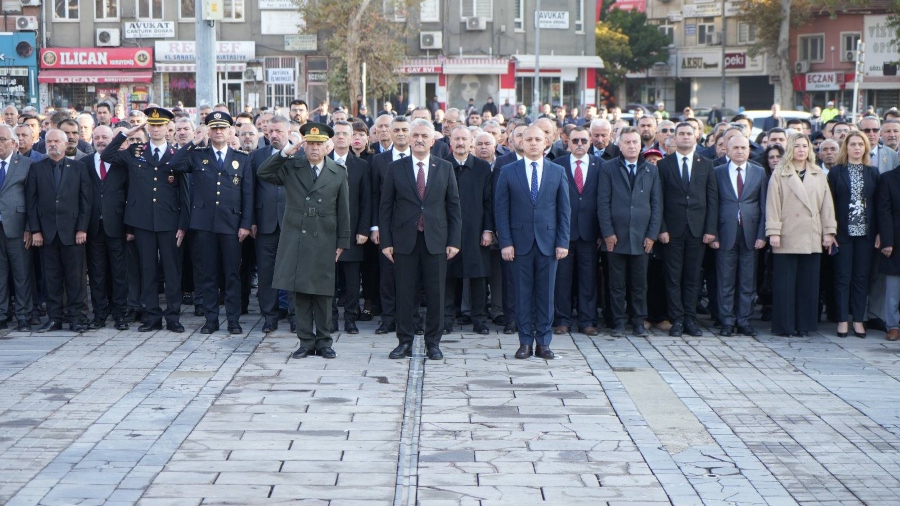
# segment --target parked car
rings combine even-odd
[[[694,109],[695,117],[702,118],[705,123],[708,117],[711,110],[711,107],[699,107]],[[728,121],[735,115],[739,113],[736,110],[728,108],[718,108],[722,115],[724,121]]]
[[[771,116],[772,114],[771,110],[754,110],[750,111],[744,111],[743,114],[753,121],[753,126],[750,137],[751,139],[755,139],[762,131],[762,129],[765,119]],[[790,119],[799,118],[808,119],[811,115],[810,113],[801,111],[783,110],[779,113],[786,121]]]

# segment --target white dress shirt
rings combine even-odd
[[[528,184],[529,189],[531,188],[532,168],[532,163],[537,163],[537,176],[538,190],[540,187],[542,179],[543,163],[543,156],[537,160],[531,160],[524,156],[523,160],[525,165],[525,173]]]
[[[422,170],[423,168],[425,183],[427,187],[428,176],[429,174],[429,157],[427,156],[423,159],[419,159],[414,156],[412,162],[413,168],[413,176],[417,181],[418,172],[419,168],[418,163],[423,163]]]
[[[405,159],[405,157],[407,157],[411,156],[410,150],[409,146],[405,151],[399,151],[395,149],[392,149],[392,160],[395,161],[401,159],[401,153]]]
[[[94,167],[98,177],[102,177],[101,173],[100,172],[100,165],[101,161],[100,154],[99,152],[96,152],[93,157],[94,157]],[[109,164],[106,164],[107,172],[109,171]],[[7,169],[9,166],[9,161],[7,161]]]
[[[682,165],[686,156],[687,160],[688,174],[689,182],[692,180],[692,168],[694,155],[695,153],[693,149],[689,153],[685,154],[676,151],[675,155],[676,157],[679,174],[681,174],[682,170]]]
[[[570,169],[574,180],[575,173],[577,166],[576,161],[581,160],[581,168],[583,176],[583,181],[586,181],[587,179],[589,164],[589,157],[586,153],[582,158],[578,158],[574,155],[570,155]]]

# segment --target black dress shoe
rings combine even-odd
[[[694,337],[699,337],[703,335],[703,331],[697,326],[696,322],[692,321],[687,321],[689,322],[685,322],[684,329],[688,334]],[[718,326],[722,326],[720,323]]]
[[[122,317],[117,317],[115,320],[115,329],[118,330],[127,330],[129,329],[129,325],[127,321]]]
[[[619,324],[621,325],[615,325],[610,332],[610,336],[613,337],[624,337],[625,335],[625,328],[624,324]]]
[[[96,317],[91,320],[88,326],[92,330],[101,328],[105,327],[106,323],[106,317],[100,318],[102,317]]]
[[[440,349],[438,344],[426,344],[426,357],[430,360],[441,360],[444,358],[441,350]]]
[[[415,335],[424,335],[425,333],[424,325],[420,323],[415,323],[414,326],[414,331]]]
[[[719,335],[725,337],[730,337],[733,335],[734,331],[734,327],[732,326],[722,326],[721,331],[720,329]]]
[[[549,346],[539,345],[535,346],[534,354],[535,356],[542,359],[551,360],[555,358],[555,355]],[[639,327],[643,329],[643,326]]]
[[[298,359],[305,358],[311,354],[311,350],[305,347],[301,346],[291,354],[291,358]]]
[[[141,325],[138,329],[139,332],[147,332],[159,330],[162,330],[162,324],[161,320],[157,320],[157,321],[145,323]]]
[[[635,336],[640,337],[644,337],[649,335],[649,334],[648,330],[644,327],[643,323],[639,323],[641,324],[634,325],[633,328],[633,332]]]
[[[836,332],[837,337],[842,338],[844,338],[848,337],[848,332]]]
[[[199,306],[195,306],[194,312],[194,316],[199,316],[201,317],[205,315],[204,308],[203,310],[202,306],[197,305]]]
[[[444,324],[443,333],[444,335],[451,334],[453,331],[453,323],[451,322],[447,322]]]
[[[42,333],[50,331],[58,331],[62,330],[62,322],[57,320],[52,320],[52,319],[47,321],[47,322],[37,329],[37,333]]]
[[[40,316],[36,314],[32,314],[32,315],[28,321],[29,325],[41,325],[41,321]]]
[[[327,347],[316,350],[316,354],[326,359],[332,359],[336,358],[336,352],[330,347]]]
[[[510,322],[505,325],[503,333],[509,335],[518,333],[518,327],[517,323],[513,322]]]
[[[365,321],[363,322],[371,321],[373,318],[373,314],[371,310],[367,310],[365,309],[363,310],[362,310],[357,318],[358,321]]]
[[[374,332],[379,335],[397,331],[396,330],[396,326],[394,322],[389,323],[382,321],[378,328]]]
[[[531,357],[533,353],[532,346],[528,345],[521,345],[518,349],[515,354],[515,359],[526,359]]]
[[[242,334],[243,332],[241,325],[237,322],[229,322],[228,325],[228,332],[231,334]]]
[[[456,319],[456,323],[460,324],[461,325],[469,325],[473,323],[471,316],[467,315],[463,315]]]
[[[123,316],[124,319],[130,323],[135,321],[136,311],[133,309],[127,309]]]
[[[178,321],[171,321],[167,323],[166,327],[168,331],[178,333],[183,333],[185,330],[184,326]]]
[[[193,292],[184,292],[183,295],[182,300],[182,304],[188,306],[193,304],[194,297]]]
[[[807,337],[808,335],[808,331],[796,331],[793,333],[793,337]]]
[[[262,331],[265,333],[269,333],[274,332],[277,328],[277,323],[271,322],[267,322],[262,326]]]
[[[493,319],[494,324],[495,324],[499,326],[505,326],[507,322],[505,315],[501,314],[500,314]]]
[[[217,321],[208,321],[201,327],[201,334],[211,334],[219,330],[219,325]]]
[[[344,332],[351,334],[358,334],[359,330],[357,326],[354,321],[350,320],[351,321],[345,321],[344,326]]]
[[[866,332],[858,332],[854,330],[854,333],[855,337],[860,338],[866,338]]]
[[[88,327],[79,321],[72,321],[74,322],[70,322],[70,330],[77,333],[82,333],[86,331]]]
[[[674,337],[682,337],[684,328],[682,323],[678,322],[674,323],[669,331],[669,336]]]
[[[748,325],[746,326],[741,326],[737,327],[737,333],[743,335],[751,337],[757,337],[758,333],[752,326]]]
[[[22,319],[24,320],[18,320],[17,327],[17,332],[26,332],[30,333],[32,330],[31,325],[27,322],[29,321]]]
[[[486,335],[490,333],[490,330],[487,324],[483,322],[478,322],[473,325],[473,331],[478,334]]]
[[[135,313],[135,322],[139,322],[143,323],[147,315],[145,311],[137,310]]]
[[[412,343],[405,342],[407,343],[401,343],[394,349],[390,352],[389,357],[391,359],[396,359],[407,358],[412,356]]]
[[[292,333],[296,333],[297,331],[297,325],[296,320],[292,317],[289,322],[289,326],[291,334]]]

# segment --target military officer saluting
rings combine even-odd
[[[141,332],[161,330],[163,315],[167,322],[167,329],[174,332],[183,332],[184,328],[179,321],[182,296],[181,287],[181,264],[177,251],[189,222],[189,199],[187,186],[183,175],[173,171],[167,164],[176,152],[166,140],[167,125],[175,117],[171,112],[160,107],[151,107],[144,110],[147,120],[145,125],[139,125],[116,135],[100,155],[105,163],[120,165],[128,168],[128,189],[124,217],[124,222],[135,241],[141,273],[141,298],[147,312],[142,326],[137,329]],[[160,307],[156,281],[158,265],[162,266],[165,284],[166,308],[164,314]],[[124,150],[118,150],[125,140],[146,128],[150,141],[145,144],[133,144]]]
[[[229,113],[217,111],[206,116],[205,122],[209,133],[199,128],[192,141],[178,150],[168,165],[176,172],[191,172],[194,186],[190,223],[190,229],[198,231],[194,245],[200,248],[199,263],[193,267],[200,272],[202,300],[206,321],[200,333],[209,334],[219,329],[218,276],[221,271],[225,282],[225,302],[228,330],[232,334],[239,334],[243,332],[239,322],[241,311],[241,287],[239,273],[241,258],[241,242],[250,235],[253,216],[254,179],[248,154],[229,148],[227,141],[233,121]],[[209,138],[207,147],[199,147]]]

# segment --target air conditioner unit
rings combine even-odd
[[[40,0],[20,0],[21,5],[24,6],[40,6],[41,4]]]
[[[433,49],[442,50],[442,32],[438,31],[433,31],[431,32],[420,32],[420,49],[426,50]]]
[[[845,61],[851,62],[855,62],[856,60],[856,51],[852,50],[847,50],[845,54]]]
[[[15,26],[17,31],[34,31],[38,29],[38,21],[36,16],[15,16]]]
[[[469,17],[466,24],[467,31],[482,31],[486,30],[487,26],[487,19],[482,17]]]
[[[117,28],[101,28],[96,30],[96,46],[101,47],[116,47],[121,45],[121,31]]]
[[[810,68],[810,61],[796,61],[794,71],[799,74],[809,72]]]
[[[714,32],[706,35],[706,45],[710,45],[713,46],[717,45],[721,45],[722,40],[721,39],[721,32]]]

